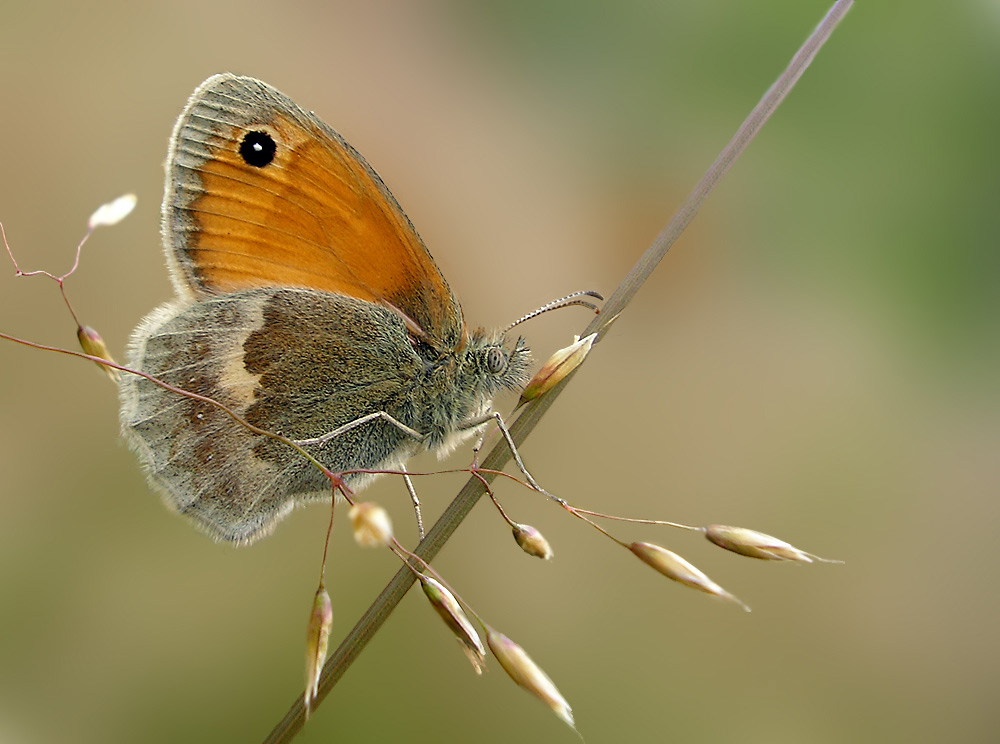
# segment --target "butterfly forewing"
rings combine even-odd
[[[218,74],[196,89],[175,128],[168,163],[168,188],[163,205],[165,244],[180,294],[197,297],[258,287],[299,287],[317,289],[389,305],[401,311],[432,339],[454,346],[463,336],[461,312],[449,288],[419,236],[381,180],[358,153],[333,130],[271,87],[253,79]],[[246,157],[247,147],[261,141],[265,146],[260,160]],[[273,157],[267,148],[273,141]]]

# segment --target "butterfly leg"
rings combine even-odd
[[[411,499],[413,505],[419,538],[422,542],[425,536],[424,527],[422,517],[421,505],[414,486],[408,474],[404,473],[403,478]]]
[[[316,438],[295,441],[299,446],[310,445],[323,445],[335,438],[353,429],[368,423],[379,420],[392,425],[417,441],[425,440],[425,435],[405,425],[384,411],[379,411],[356,419],[321,436]],[[423,540],[425,535],[420,502],[412,482],[408,475],[404,474],[403,479],[413,504],[419,539]]]
[[[346,432],[373,421],[380,420],[394,426],[417,441],[423,441],[427,436],[407,426],[384,411],[377,411],[354,420],[316,438],[297,440],[293,443],[301,446],[312,445],[322,445]]]
[[[532,488],[560,504],[565,504],[564,500],[555,496],[542,488],[528,471],[521,458],[518,450],[500,413],[493,411],[464,423],[462,429],[474,428],[490,421],[494,420],[512,455],[518,468]],[[475,448],[475,455],[477,466],[479,450],[485,438],[485,432],[480,438]]]

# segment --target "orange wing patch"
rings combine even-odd
[[[311,288],[389,304],[402,311],[432,338],[457,343],[464,333],[460,310],[436,264],[394,198],[363,158],[330,128],[260,81],[221,75],[206,82],[193,96],[175,132],[168,171],[176,186],[164,205],[165,223],[172,249],[190,288],[197,293],[226,293],[254,287],[286,286]],[[251,132],[265,132],[276,144],[273,160],[259,168],[246,162],[239,150],[244,137]]]

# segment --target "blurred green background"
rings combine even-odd
[[[499,490],[514,517],[540,527],[557,549],[550,565],[521,555],[495,513],[482,503],[439,558],[438,567],[493,624],[526,647],[570,699],[586,741],[894,742],[995,741],[1000,730],[997,564],[1000,322],[1000,6],[993,0],[946,3],[860,3],[525,446],[522,454],[542,484],[579,505],[623,514],[757,527],[846,566],[769,565],[731,556],[686,533],[620,526],[621,537],[656,541],[679,551],[752,606],[752,615],[673,585],[565,514],[511,484]],[[429,245],[474,325],[498,326],[572,289],[613,290],[828,8],[825,0],[667,2],[177,2],[167,4],[10,2],[0,5],[3,157],[0,216],[23,268],[65,271],[91,210],[122,192],[137,192],[140,206],[124,224],[95,234],[68,289],[83,320],[99,329],[119,357],[133,325],[171,293],[159,246],[158,213],[167,136],[187,96],[206,76],[225,69],[266,79],[332,124],[378,168]],[[304,630],[318,568],[326,510],[298,511],[261,544],[241,551],[213,543],[163,508],[118,438],[115,390],[91,365],[3,343],[0,348],[0,742],[260,741],[302,690]],[[510,683],[497,666],[478,680],[422,597],[411,594],[304,730],[299,741],[577,741],[554,716]],[[0,271],[0,331],[73,349],[76,332],[52,283]],[[390,556],[358,550],[340,523],[330,557],[336,638],[346,632],[396,568]],[[536,320],[525,331],[540,358],[566,343],[589,319],[571,309]],[[413,540],[409,508],[400,483],[385,480],[368,492],[391,509],[402,537]],[[444,475],[418,483],[428,518],[443,508],[463,479]]]

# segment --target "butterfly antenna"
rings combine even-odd
[[[593,291],[578,291],[559,299],[552,301],[520,318],[505,329],[504,333],[508,332],[518,325],[541,314],[554,310],[572,306],[582,306],[592,310],[595,314],[599,314],[600,310],[596,305],[581,298],[586,297],[594,298],[600,301],[604,300],[602,295]]]

